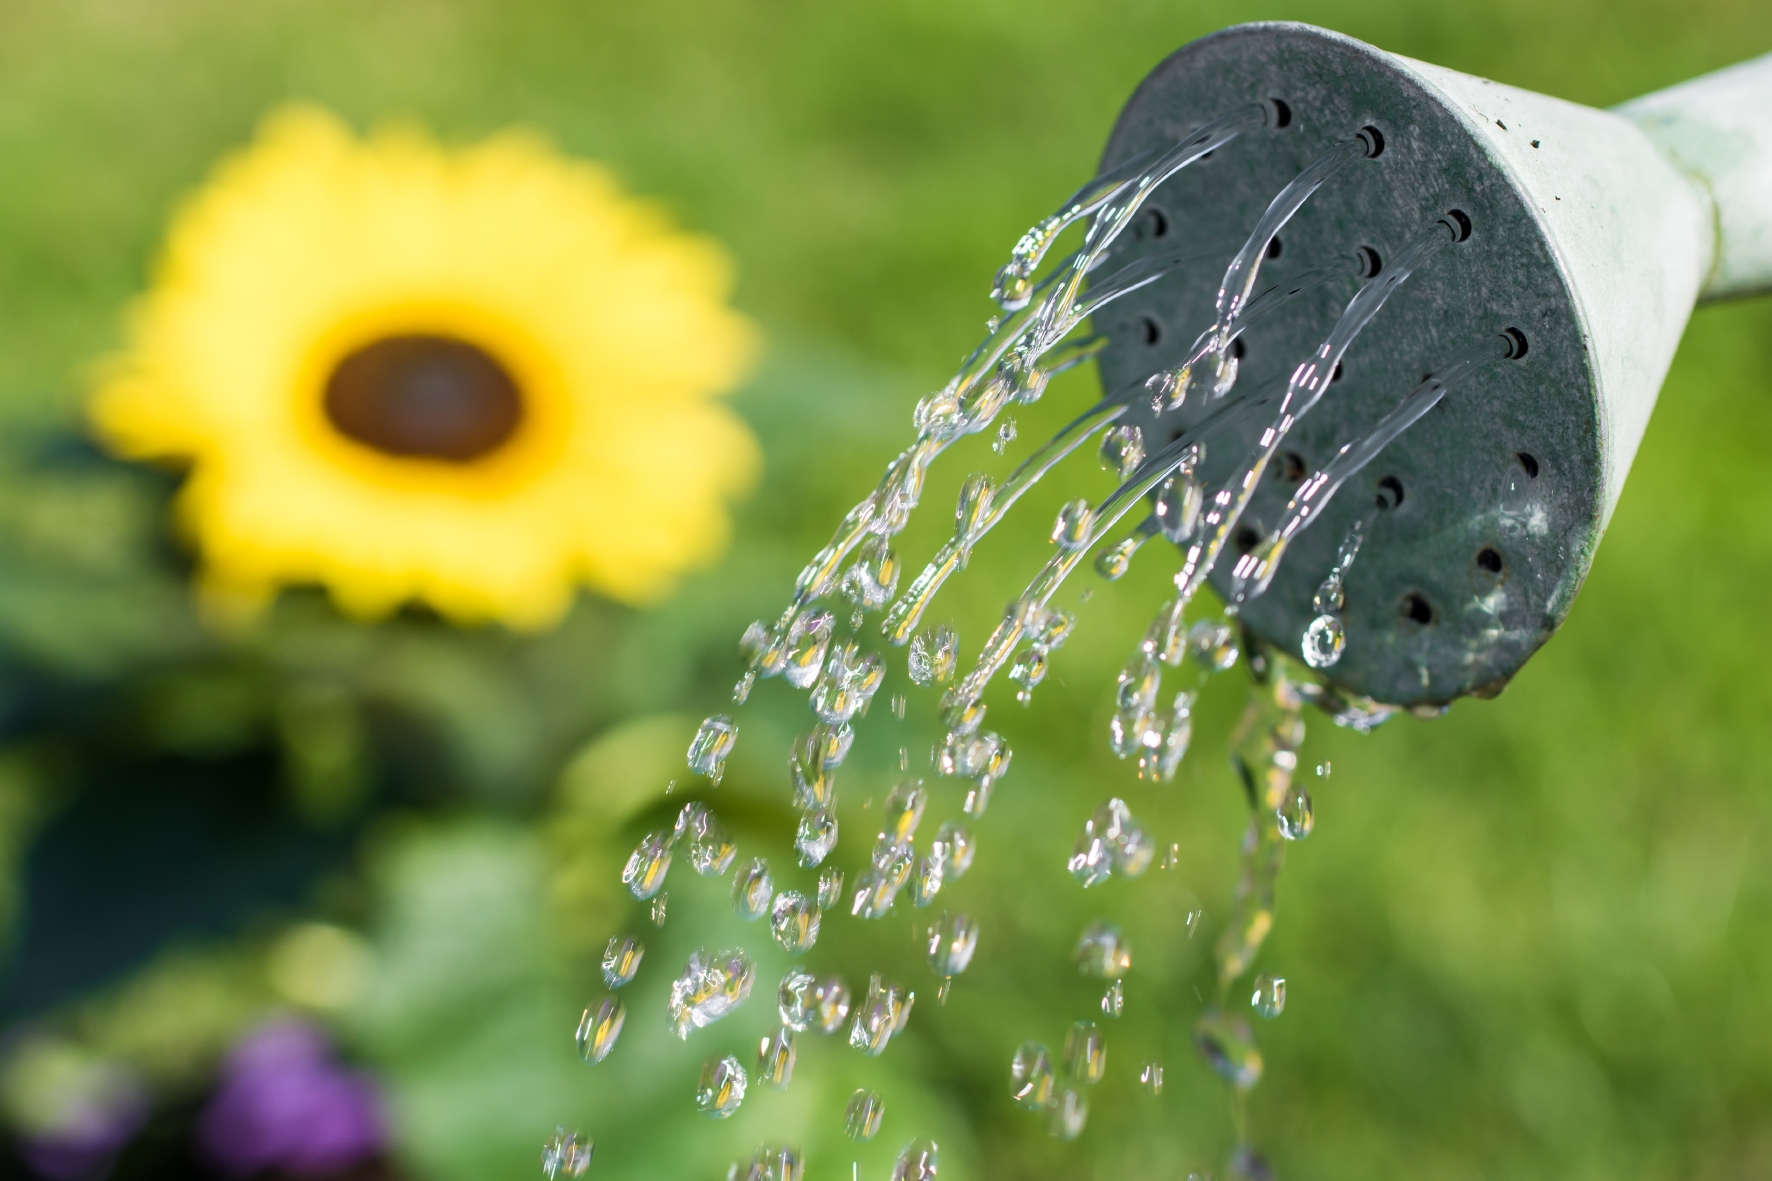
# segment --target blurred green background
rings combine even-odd
[[[765,1029],[782,958],[764,958],[750,1006],[684,1047],[663,1031],[663,989],[690,949],[737,938],[722,884],[674,871],[670,924],[656,932],[615,880],[628,848],[682,802],[662,795],[696,720],[727,698],[744,624],[778,609],[800,564],[908,434],[909,409],[977,340],[989,278],[1017,234],[1084,177],[1130,88],[1174,46],[1235,21],[1284,17],[1330,26],[1391,51],[1603,106],[1772,48],[1772,12],[1760,0],[1254,4],[561,2],[438,0],[10,0],[0,8],[0,894],[9,944],[1,1093],[15,1135],[52,1116],[53,1062],[112,1063],[149,1089],[155,1114],[114,1164],[115,1176],[191,1175],[189,1128],[223,1049],[267,1010],[304,1008],[382,1083],[394,1115],[394,1145],[366,1174],[451,1179],[532,1176],[541,1139],[558,1122],[597,1136],[596,1176],[716,1176],[766,1136],[801,1141],[817,1177],[880,1176],[908,1135],[940,1138],[943,1178],[1172,1177],[1224,1167],[1230,1105],[1186,1043],[1215,920],[1226,911],[1243,808],[1219,747],[1240,705],[1239,673],[1213,683],[1184,775],[1160,790],[1138,785],[1105,744],[1111,677],[1161,597],[1166,573],[1151,559],[1094,599],[1031,711],[994,707],[1016,765],[980,828],[979,865],[952,893],[984,926],[978,959],[942,1009],[904,927],[832,918],[814,959],[860,983],[882,964],[920,989],[912,1030],[876,1062],[807,1038],[796,1083],[713,1125],[689,1109],[689,1084],[704,1053],[741,1049]],[[1772,1176],[1772,836],[1766,590],[1772,575],[1772,300],[1704,309],[1695,317],[1589,581],[1567,626],[1498,699],[1356,737],[1311,716],[1305,762],[1333,761],[1312,839],[1292,850],[1263,967],[1289,979],[1288,1011],[1261,1031],[1269,1075],[1252,1099],[1252,1134],[1281,1178],[1714,1178]],[[453,630],[415,612],[374,628],[340,621],[317,596],[290,595],[256,632],[219,638],[197,625],[163,516],[169,478],[112,464],[81,441],[83,373],[120,340],[119,313],[145,285],[168,212],[282,99],[323,102],[361,128],[404,117],[464,143],[515,123],[535,127],[729,246],[739,263],[738,305],[765,327],[769,355],[737,404],[762,439],[769,469],[723,562],[650,613],[585,600],[560,630],[538,638]],[[1067,960],[1077,930],[1100,914],[1127,926],[1136,960],[1087,1133],[1065,1145],[1008,1102],[1007,1062],[1024,1037],[1056,1044],[1098,995]],[[728,782],[713,799],[751,853],[787,867],[790,815],[779,757],[805,715],[774,681],[759,687]],[[1183,853],[1180,870],[1083,894],[1062,868],[1081,818],[1118,793]],[[596,986],[594,956],[618,929],[650,944],[617,1054],[593,1069],[575,1060],[568,1034]],[[898,660],[845,778],[845,826],[933,732],[926,698],[900,724],[878,705],[906,687]],[[1038,550],[1033,532],[994,545],[949,594],[969,652]],[[840,1138],[841,1104],[864,1078],[888,1095],[886,1130],[856,1157]],[[1093,396],[1080,373],[1021,418],[1025,438]],[[926,517],[940,517],[967,465],[1003,464],[978,448],[933,483]],[[1135,1067],[1148,1053],[1169,1066],[1162,1097],[1140,1092]],[[914,565],[946,528],[924,519],[901,547]],[[837,859],[852,874],[866,852],[852,834]],[[1190,941],[1181,916],[1204,907],[1206,932]]]

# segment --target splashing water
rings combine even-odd
[[[594,1143],[576,1130],[570,1132],[562,1127],[556,1129],[555,1133],[544,1145],[541,1156],[541,1167],[543,1175],[551,1181],[556,1178],[582,1176],[590,1164],[594,1150]]]
[[[885,1105],[883,1098],[877,1092],[866,1089],[857,1089],[846,1104],[844,1123],[845,1135],[857,1142],[866,1142],[872,1140],[879,1130],[884,1117]]]
[[[585,1010],[575,1036],[581,1058],[587,1063],[600,1063],[615,1046],[625,1020],[625,1008],[619,998],[609,997],[603,999],[596,1008]]]

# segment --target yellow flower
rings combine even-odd
[[[263,601],[281,585],[322,583],[344,610],[371,617],[417,599],[454,618],[539,627],[558,619],[580,582],[629,603],[649,600],[725,543],[727,498],[747,488],[759,465],[754,438],[715,398],[739,380],[753,350],[751,325],[724,304],[730,266],[716,245],[673,231],[654,208],[624,196],[601,169],[561,158],[528,134],[506,133],[472,148],[447,151],[413,130],[385,131],[363,141],[326,112],[299,106],[272,114],[251,146],[227,161],[174,219],[155,284],[131,315],[128,350],[106,369],[89,409],[100,437],[125,457],[188,462],[178,510],[201,560],[204,587],[228,600]]]

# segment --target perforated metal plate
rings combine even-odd
[[[1602,493],[1595,385],[1568,287],[1525,199],[1454,114],[1396,60],[1353,40],[1297,24],[1237,27],[1188,45],[1161,64],[1132,96],[1108,142],[1104,167],[1169,143],[1241,103],[1275,96],[1290,109],[1289,125],[1242,136],[1158,189],[1122,249],[1125,259],[1198,241],[1241,240],[1279,189],[1334,141],[1370,124],[1383,132],[1385,151],[1333,177],[1280,234],[1281,253],[1267,261],[1258,289],[1365,244],[1389,261],[1410,237],[1450,209],[1464,210],[1474,227],[1470,239],[1446,249],[1398,290],[1346,356],[1342,376],[1287,438],[1213,579],[1222,591],[1233,559],[1273,525],[1300,478],[1323,465],[1435,369],[1477,338],[1516,326],[1530,341],[1525,358],[1492,364],[1459,388],[1346,486],[1317,523],[1294,544],[1268,594],[1246,606],[1243,619],[1259,636],[1294,654],[1314,613],[1310,602],[1351,522],[1365,517],[1367,541],[1347,581],[1346,652],[1328,675],[1344,688],[1394,704],[1425,704],[1498,691],[1565,617],[1598,542]],[[1207,324],[1227,257],[1189,267],[1106,308],[1094,327],[1112,340],[1099,362],[1105,388],[1113,391],[1176,361]],[[1242,390],[1288,373],[1320,344],[1359,282],[1351,277],[1309,293],[1243,337]],[[1254,446],[1260,423],[1225,438],[1208,449],[1208,488],[1227,478]],[[1152,452],[1205,412],[1196,402],[1158,420],[1142,397],[1135,410]]]

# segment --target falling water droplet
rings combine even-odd
[[[1171,542],[1178,544],[1188,541],[1196,531],[1205,498],[1204,486],[1190,474],[1179,474],[1161,483],[1158,490],[1153,510],[1157,520],[1158,530]]]
[[[1180,848],[1179,843],[1172,842],[1167,847],[1158,866],[1163,870],[1175,870],[1179,868],[1180,860]]]
[[[942,624],[931,630],[919,634],[912,639],[908,656],[908,671],[910,679],[917,685],[944,684],[953,677],[958,661],[958,634],[950,624]]]
[[[732,699],[735,704],[742,705],[747,701],[756,681],[756,670],[747,670],[734,687]]]
[[[1119,1018],[1123,1010],[1124,1000],[1123,981],[1115,980],[1104,992],[1101,1002],[1102,1013],[1111,1018]]]
[[[1346,643],[1345,630],[1339,615],[1325,614],[1315,617],[1307,628],[1301,641],[1301,654],[1305,662],[1314,669],[1326,669],[1337,663],[1345,650]]]
[[[847,1136],[858,1143],[872,1140],[879,1130],[884,1114],[884,1101],[878,1092],[859,1088],[851,1095],[845,1110],[844,1129]]]
[[[820,873],[817,883],[817,902],[820,910],[828,910],[835,906],[841,899],[844,880],[844,874],[834,867],[827,867]]]
[[[843,589],[845,594],[856,606],[858,615],[865,610],[876,610],[886,605],[894,595],[902,572],[902,565],[898,556],[883,537],[874,535],[862,544],[852,565],[845,576]]]
[[[1196,1023],[1194,1033],[1195,1044],[1202,1056],[1213,1069],[1239,1090],[1247,1090],[1255,1085],[1263,1071],[1263,1060],[1248,1023],[1242,1018],[1212,1007],[1202,1014]]]
[[[1292,783],[1276,813],[1280,833],[1286,840],[1297,841],[1308,837],[1314,828],[1314,817],[1312,801],[1307,791],[1299,783]]]
[[[1104,434],[1100,449],[1102,467],[1114,472],[1121,481],[1127,480],[1145,457],[1145,448],[1142,430],[1136,425],[1121,424],[1114,427]]]
[[[913,905],[921,909],[932,904],[944,884],[946,869],[946,848],[939,841],[933,842],[929,853],[918,858],[910,882]]]
[[[1317,765],[1315,769],[1316,775],[1321,778],[1329,778],[1332,772],[1332,766],[1330,762],[1326,761]]]
[[[650,911],[650,919],[655,926],[662,928],[665,924],[667,919],[668,897],[668,892],[662,892],[653,899]]]
[[[1106,1067],[1105,1042],[1099,1027],[1095,1022],[1086,1020],[1074,1023],[1067,1034],[1064,1046],[1064,1060],[1067,1071],[1074,1080],[1085,1085],[1093,1085],[1104,1076]]]
[[[595,1144],[576,1130],[569,1132],[564,1127],[558,1127],[551,1138],[544,1145],[541,1156],[541,1168],[543,1176],[551,1181],[563,1177],[577,1177],[584,1174],[592,1158]]]
[[[1270,1020],[1279,1016],[1283,1012],[1286,1001],[1286,982],[1284,978],[1267,973],[1262,973],[1255,978],[1251,1004],[1261,1016]]]
[[[804,1181],[804,1163],[800,1150],[792,1146],[767,1143],[758,1147],[753,1154],[744,1177],[744,1181]],[[735,1163],[729,1171],[727,1181],[738,1181]]]
[[[1203,910],[1196,909],[1188,912],[1186,918],[1186,927],[1189,940],[1194,937],[1204,916]]]
[[[693,802],[684,806],[675,824],[674,839],[689,838],[689,861],[697,873],[704,876],[719,876],[729,867],[736,853],[736,846],[728,832],[712,811],[702,804]]]
[[[812,992],[813,1014],[813,1023],[818,1032],[831,1035],[840,1029],[850,1012],[851,1000],[849,988],[841,978],[833,976],[818,983]]]
[[[907,1143],[897,1158],[890,1175],[890,1181],[936,1181],[938,1169],[938,1145],[932,1140],[917,1139]]]
[[[1153,1096],[1161,1094],[1163,1087],[1164,1068],[1161,1063],[1153,1060],[1144,1064],[1141,1068],[1138,1078],[1141,1085]]]
[[[858,713],[864,712],[883,681],[884,675],[883,665],[878,655],[862,653],[854,642],[845,642],[831,648],[824,672],[815,687],[811,697],[812,710],[827,725],[847,724]]]
[[[644,955],[644,948],[640,941],[631,936],[617,935],[609,940],[602,958],[602,972],[606,985],[612,989],[619,988],[633,979]]]
[[[1084,929],[1073,953],[1081,974],[1112,980],[1118,979],[1130,969],[1131,961],[1130,948],[1119,926],[1105,920],[1095,920]]]
[[[796,831],[795,844],[801,866],[809,868],[819,866],[836,846],[838,839],[838,822],[835,812],[827,807],[803,812]]]
[[[748,1079],[745,1070],[736,1058],[730,1055],[723,1058],[708,1060],[701,1069],[695,1094],[695,1102],[699,1110],[713,1118],[721,1119],[730,1117],[742,1103],[748,1086]]]
[[[896,844],[907,842],[914,836],[926,807],[927,795],[920,778],[900,781],[886,797],[882,813],[883,837],[889,837]]]
[[[784,891],[774,899],[771,915],[771,932],[776,942],[790,954],[802,954],[811,948],[817,940],[821,917],[820,911],[811,899],[796,891]]]
[[[748,999],[755,975],[755,966],[749,954],[742,949],[729,949],[712,956],[703,948],[690,954],[684,973],[671,986],[668,1007],[673,1032],[681,1039],[686,1039],[691,1030],[704,1027],[734,1011]]]
[[[867,997],[855,1007],[849,1035],[849,1045],[868,1056],[877,1056],[883,1052],[890,1040],[902,1027],[914,998],[895,985],[886,985],[878,973],[871,977]]]
[[[594,1064],[602,1061],[614,1047],[625,1020],[625,1008],[619,999],[607,996],[595,1008],[585,1010],[574,1037],[581,1057],[585,1062]]]
[[[908,881],[914,867],[914,853],[911,845],[893,840],[888,832],[882,835],[871,856],[869,866],[859,877],[852,899],[851,914],[866,919],[882,919],[891,911],[898,893]]]
[[[975,851],[975,843],[970,825],[960,820],[950,820],[943,823],[937,832],[934,844],[945,849],[944,880],[950,881],[959,879],[966,873],[972,863]]]
[[[996,439],[992,447],[993,452],[999,455],[1004,454],[1009,443],[1013,442],[1017,436],[1017,428],[1015,420],[1007,416],[1000,425],[996,435]]]
[[[931,925],[927,939],[927,952],[930,965],[935,974],[944,980],[962,974],[969,965],[976,949],[978,929],[973,920],[965,914],[943,914],[939,921]]]
[[[1101,551],[1096,558],[1095,567],[1100,576],[1110,581],[1117,581],[1128,572],[1133,557],[1142,544],[1142,538],[1135,535],[1126,538],[1112,546]]]
[[[1157,771],[1158,777],[1165,781],[1173,779],[1191,743],[1192,731],[1192,709],[1197,697],[1194,691],[1183,691],[1176,695],[1168,721],[1163,731],[1162,745],[1156,749]]]
[[[735,912],[746,921],[756,920],[768,913],[774,890],[773,882],[764,859],[754,858],[735,874],[732,892],[732,901]]]
[[[796,1059],[795,1030],[784,1025],[778,1027],[760,1040],[755,1071],[757,1081],[779,1089],[785,1089],[791,1080]]]
[[[1209,671],[1218,672],[1226,671],[1235,665],[1240,654],[1234,629],[1220,621],[1201,619],[1191,627],[1188,634],[1188,650],[1197,662]]]
[[[816,1018],[816,1003],[815,998],[816,978],[810,973],[798,968],[792,968],[784,976],[778,988],[778,1010],[782,1024],[789,1029],[802,1032],[811,1027]]]
[[[907,698],[905,694],[894,694],[890,699],[890,712],[897,718],[901,720],[906,716]]]
[[[1131,814],[1123,800],[1112,798],[1098,808],[1084,826],[1068,865],[1073,876],[1087,888],[1104,882],[1114,875],[1132,878],[1140,876],[1148,867],[1154,856],[1154,846],[1147,832]]]
[[[671,859],[671,834],[663,830],[646,833],[628,859],[622,871],[621,879],[635,899],[644,900],[653,897],[664,883]]]
[[[1094,520],[1094,515],[1087,501],[1081,498],[1065,503],[1058,512],[1051,534],[1051,541],[1062,549],[1068,551],[1078,549],[1087,543]]]
[[[1085,1128],[1088,1112],[1087,1098],[1076,1087],[1066,1086],[1056,1095],[1049,1112],[1049,1129],[1052,1135],[1067,1141],[1076,1139]]]
[[[730,717],[723,715],[713,715],[702,721],[688,749],[687,759],[690,770],[707,777],[717,786],[722,778],[726,760],[736,742],[738,728]]]
[[[834,616],[828,610],[799,615],[791,624],[787,636],[787,650],[782,672],[783,677],[796,688],[807,689],[816,681],[821,671],[834,627]]]
[[[1055,1081],[1055,1076],[1049,1052],[1045,1046],[1029,1040],[1018,1048],[1011,1062],[1011,1097],[1022,1106],[1031,1110],[1042,1110],[1051,1102]]]

